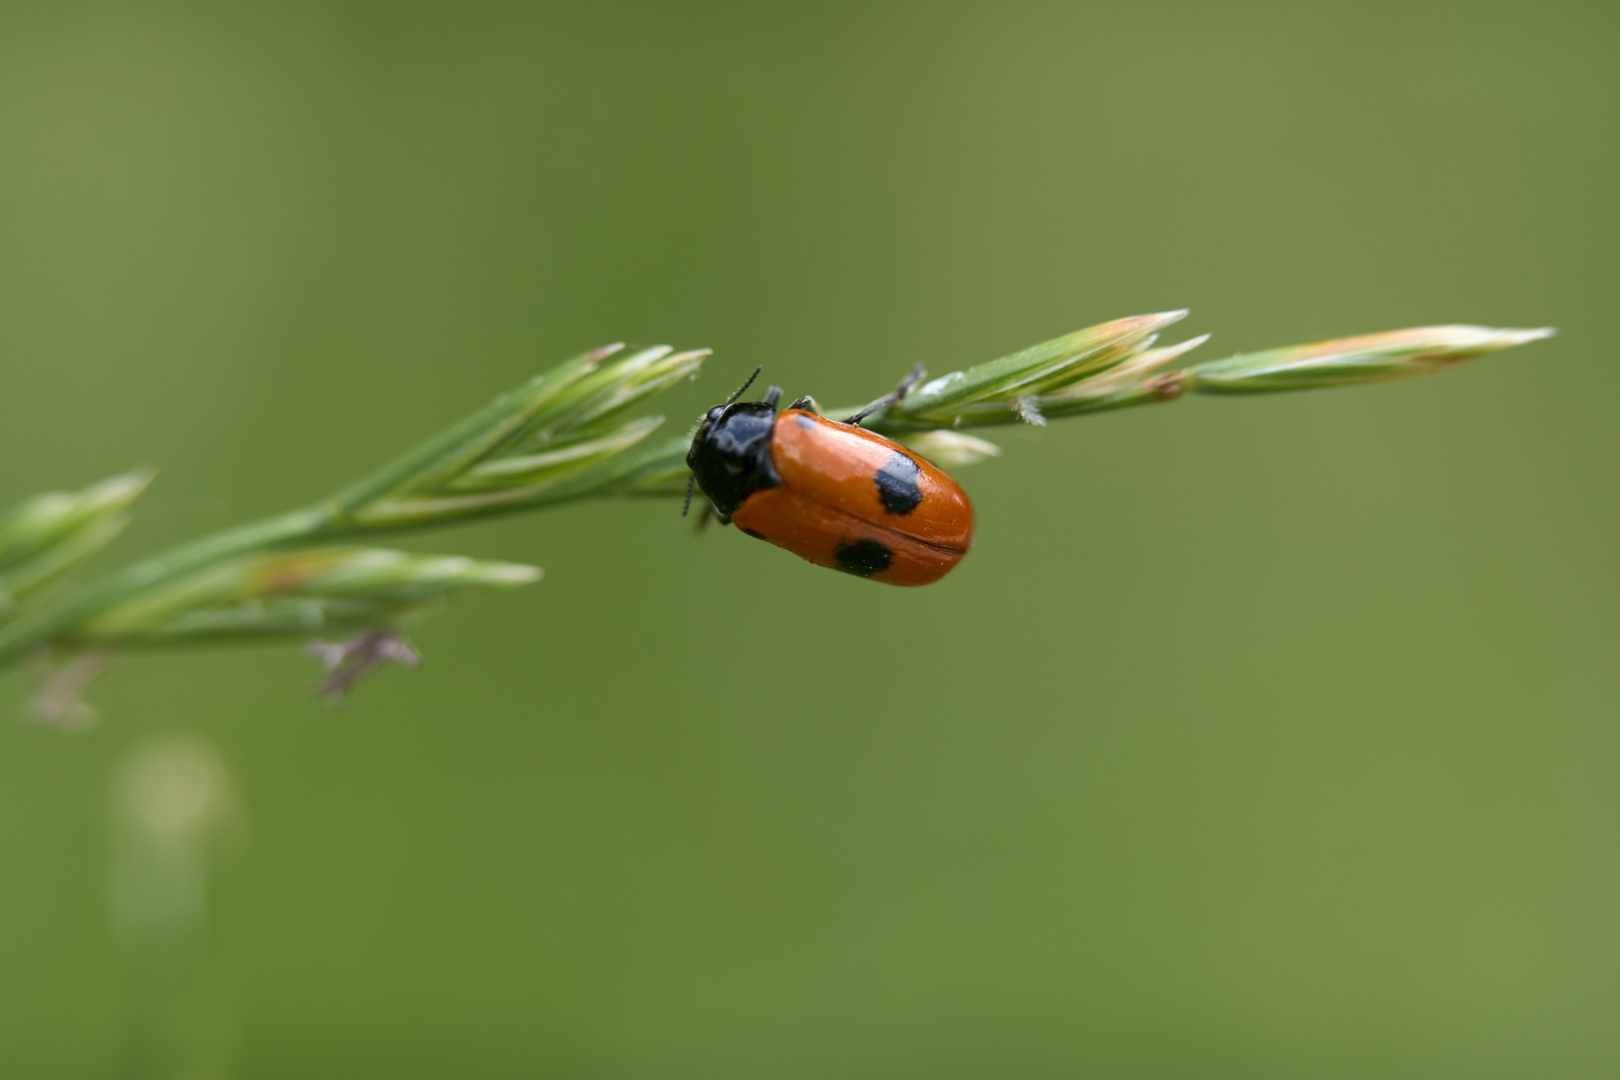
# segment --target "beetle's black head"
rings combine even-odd
[[[771,459],[771,443],[780,388],[771,387],[763,401],[741,402],[736,401],[760,372],[757,368],[753,375],[724,403],[709,409],[694,436],[686,460],[697,485],[727,521],[749,494],[759,489],[779,485],[781,481]]]

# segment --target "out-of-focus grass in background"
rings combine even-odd
[[[963,474],[981,518],[975,553],[947,582],[921,592],[875,588],[723,531],[695,541],[668,502],[585,505],[429,538],[427,546],[543,564],[541,586],[457,605],[415,634],[427,665],[378,677],[335,713],[306,695],[316,668],[292,648],[128,657],[93,688],[104,725],[82,737],[0,725],[0,1073],[39,1078],[108,1076],[129,1066],[141,1013],[109,912],[109,789],[138,745],[178,732],[212,743],[229,773],[251,846],[215,905],[243,1076],[1613,1076],[1620,1067],[1620,723],[1615,297],[1619,13],[1611,4],[668,5],[9,5],[0,28],[0,500],[152,463],[162,472],[116,555],[136,554],[295,504],[363,473],[540,368],[610,339],[716,347],[704,378],[657,403],[679,425],[760,363],[790,394],[861,401],[919,359],[941,372],[1111,317],[1186,305],[1221,353],[1424,323],[1562,326],[1558,340],[1413,383],[1260,399],[1199,401],[1012,432],[1004,456]]]

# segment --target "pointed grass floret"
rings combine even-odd
[[[946,468],[958,468],[972,465],[1002,454],[1001,446],[984,439],[952,430],[933,430],[902,437],[899,441],[940,466]]]
[[[1113,368],[1147,347],[1159,331],[1187,316],[1186,310],[1123,318],[1081,330],[994,360],[932,379],[910,393],[888,413],[892,422],[947,426],[977,415],[971,407],[984,405],[1009,414],[1007,422],[1018,418],[1013,402],[1039,399]]]
[[[1483,355],[1556,335],[1554,328],[1509,329],[1464,325],[1423,327],[1330,340],[1240,355],[1194,367],[1195,388],[1204,393],[1246,393],[1341,386],[1403,378],[1430,373]]]
[[[709,350],[676,351],[665,345],[623,354],[623,346],[612,346],[578,356],[510,395],[506,395],[438,441],[439,450],[410,454],[338,500],[342,512],[356,527],[375,530],[416,527],[517,510],[582,497],[624,478],[628,452],[662,424],[662,417],[622,418],[629,409],[697,372]]]
[[[128,507],[147,489],[154,475],[149,471],[138,470],[101,481],[77,492],[52,492],[33,497],[0,519],[0,620],[32,594],[37,593],[110,543],[129,523]]]

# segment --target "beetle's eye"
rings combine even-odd
[[[723,414],[724,410],[723,406],[716,406],[710,409],[706,418],[709,423],[717,422]]]

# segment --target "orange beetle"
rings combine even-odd
[[[778,414],[779,387],[771,387],[761,402],[736,401],[759,374],[758,368],[735,394],[706,414],[694,437],[686,460],[693,475],[688,488],[688,507],[694,483],[709,498],[722,522],[734,523],[745,533],[784,548],[816,564],[895,585],[916,586],[936,582],[956,566],[970,546],[973,526],[972,507],[964,491],[948,474],[887,439],[857,426],[867,414],[897,403],[921,375],[916,370],[894,391],[842,423],[816,414],[810,399],[803,397]]]

